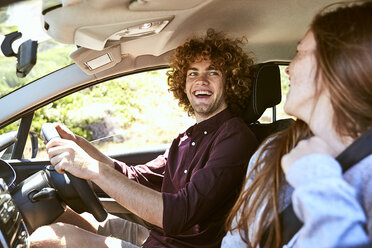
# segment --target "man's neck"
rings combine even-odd
[[[204,115],[196,113],[195,114],[196,123],[199,123],[208,119],[218,114],[224,110],[228,108],[227,107],[223,107],[225,108],[222,108],[216,111],[211,114],[207,115]]]

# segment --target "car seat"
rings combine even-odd
[[[259,142],[261,142],[270,135],[289,127],[294,120],[290,118],[278,120],[276,120],[276,110],[275,106],[281,102],[281,80],[279,66],[278,64],[271,62],[258,64],[254,66],[255,74],[252,87],[252,95],[248,104],[242,116],[247,125],[248,125],[256,136]],[[273,107],[273,123],[260,123],[258,120],[266,110],[267,109]]]

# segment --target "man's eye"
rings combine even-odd
[[[198,74],[195,72],[191,72],[187,75],[190,76],[196,76]]]
[[[215,76],[217,75],[218,77],[219,73],[220,72],[214,71],[208,73],[210,74],[208,75]]]

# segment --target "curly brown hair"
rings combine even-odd
[[[199,60],[210,60],[212,65],[223,73],[225,81],[224,89],[225,93],[225,100],[230,109],[234,114],[240,116],[251,94],[252,79],[253,71],[251,67],[254,63],[253,59],[246,53],[242,50],[241,45],[246,41],[245,38],[239,39],[232,39],[228,38],[222,33],[208,28],[205,38],[193,38],[189,40],[181,46],[176,49],[170,64],[171,69],[167,73],[168,79],[169,91],[173,92],[175,98],[179,100],[179,104],[190,115],[194,115],[194,110],[189,101],[185,92],[187,71],[189,69],[189,65]]]

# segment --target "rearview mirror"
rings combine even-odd
[[[21,44],[18,51],[16,71],[17,76],[21,78],[25,77],[31,70],[36,63],[37,43],[37,41],[27,40]]]
[[[28,40],[24,42],[19,46],[17,55],[13,50],[12,47],[13,42],[23,36],[21,32],[16,31],[6,35],[1,45],[1,50],[6,57],[10,57],[13,56],[17,58],[16,75],[21,78],[25,77],[30,71],[36,63],[37,53],[37,45],[38,45],[37,41]]]

